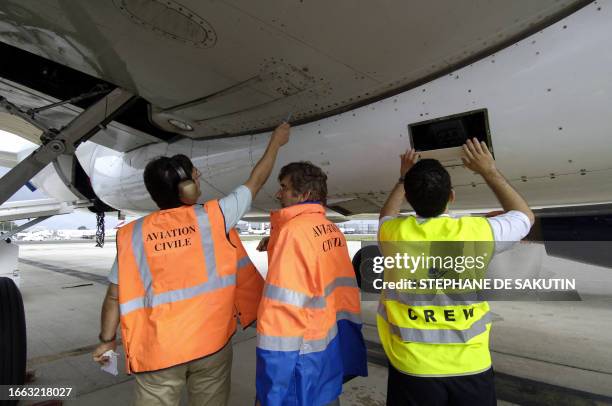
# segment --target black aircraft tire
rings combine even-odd
[[[354,256],[352,262],[358,285],[362,290],[363,292],[374,293],[380,293],[373,289],[373,280],[381,277],[380,275],[373,273],[372,266],[374,257],[381,255],[378,245],[374,244],[372,245],[367,245],[360,248]]]
[[[4,277],[0,277],[0,385],[23,385],[24,383],[26,368],[26,329],[24,308],[21,294],[13,280]]]

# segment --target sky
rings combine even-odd
[[[18,136],[8,132],[0,130],[0,151],[16,153],[28,148],[34,147],[36,144],[33,143]]]
[[[64,229],[76,229],[81,226],[85,226],[89,229],[95,229],[96,225],[96,215],[90,212],[86,209],[81,209],[70,214],[54,216],[38,224],[37,227],[44,227],[51,230]],[[17,153],[36,145],[20,137],[5,131],[0,130],[0,151]],[[24,186],[7,201],[33,200],[49,198],[39,190],[33,192]],[[116,226],[117,221],[117,213],[106,213],[105,224],[107,228]],[[2,176],[11,169],[0,166],[0,176]],[[26,221],[18,221],[19,225]]]

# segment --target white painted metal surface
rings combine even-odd
[[[12,45],[113,83],[143,97],[154,105],[152,119],[160,126],[174,132],[167,120],[174,118],[188,121],[196,131],[182,133],[190,137],[238,133],[271,127],[291,110],[295,119],[311,119],[324,113],[347,107],[438,73],[525,33],[586,2],[582,0],[505,0],[435,1],[359,0],[310,1],[190,0],[90,0],[70,1],[6,0],[1,3],[0,40]]]
[[[59,215],[72,213],[75,209],[87,207],[88,201],[75,201],[71,203],[64,201],[59,201],[53,198],[46,198],[44,199],[15,201],[11,202],[7,202],[0,206],[0,222],[39,217]]]
[[[18,162],[18,158],[16,153],[3,151],[0,151],[0,166],[3,167],[13,168]]]

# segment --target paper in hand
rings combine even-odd
[[[107,350],[102,356],[106,356],[110,357],[106,364],[104,364],[101,368],[102,370],[115,376],[119,375],[118,374],[117,355],[118,355],[115,351],[111,350]]]

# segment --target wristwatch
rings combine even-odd
[[[98,337],[99,341],[102,343],[110,343],[116,340],[116,334],[114,334],[112,338],[108,340],[107,340],[102,337],[102,333],[100,333]]]

